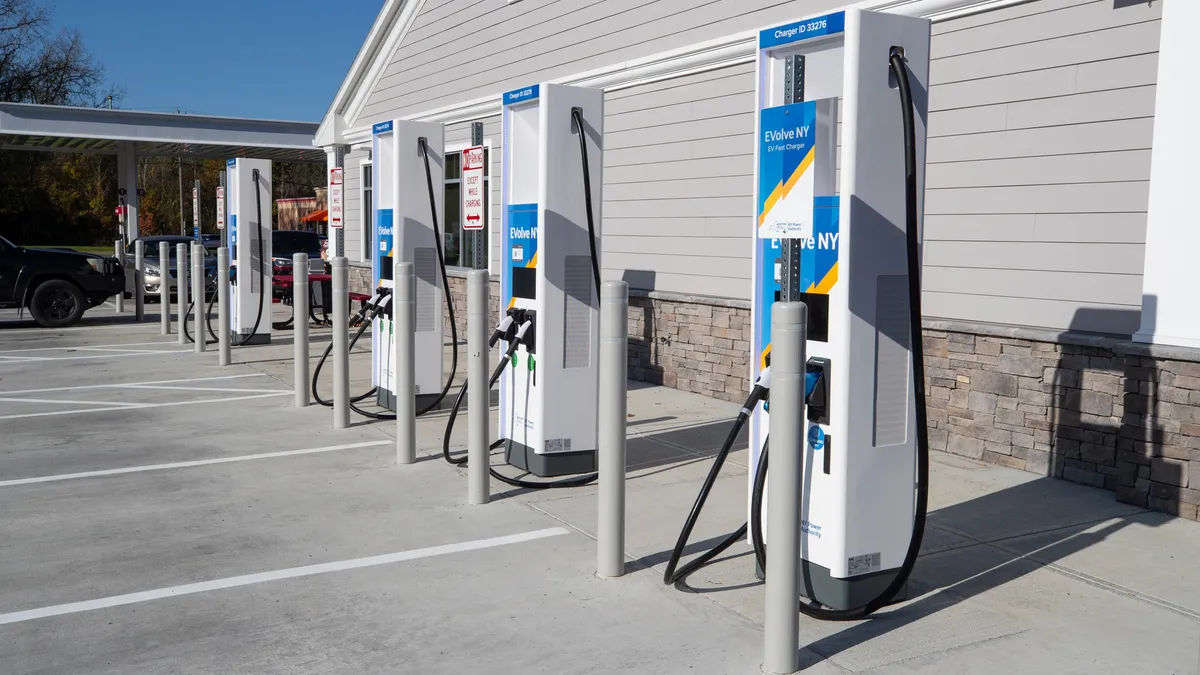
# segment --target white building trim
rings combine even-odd
[[[395,50],[399,46],[425,0],[388,0],[385,5],[319,129],[314,144],[324,146],[342,143],[359,146],[370,142],[371,120],[360,124],[357,118]],[[612,91],[753,61],[758,30],[727,36],[552,80],[557,83],[600,88]],[[850,6],[929,18],[936,22],[1027,3],[1034,0],[864,0]],[[455,123],[479,120],[500,114],[500,90],[490,95],[410,115],[406,119]]]

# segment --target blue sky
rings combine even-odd
[[[212,0],[202,3],[165,0],[41,0],[54,11],[55,24],[79,30],[98,63],[104,67],[107,81],[122,85],[128,92],[119,107],[172,112],[177,108],[199,114],[309,121],[321,120],[382,5],[384,0]]]

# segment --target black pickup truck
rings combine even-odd
[[[79,321],[85,310],[100,305],[108,298],[125,291],[125,272],[120,262],[113,258],[66,249],[31,249],[15,245],[0,236],[0,308],[28,308],[35,321],[41,326],[55,328],[69,326]]]

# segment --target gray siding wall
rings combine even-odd
[[[1160,7],[1105,0],[1043,0],[934,25],[931,77],[925,244],[926,315],[946,318],[1117,333],[1133,332],[1138,324]],[[635,287],[747,299],[749,294],[753,156],[753,64],[746,64],[612,92],[606,96],[604,277],[626,279]],[[379,118],[416,113],[528,83],[582,71],[826,9],[836,2],[724,2],[523,0],[512,5],[462,0],[429,0],[355,125]],[[499,206],[500,139],[499,118],[491,118],[484,131],[493,148],[493,205]],[[459,52],[451,36],[480,30],[480,47]],[[466,141],[469,125],[448,126],[447,143]],[[498,236],[493,236],[493,261],[498,258]]]
[[[603,223],[603,277],[627,280],[632,287],[746,299],[750,298],[751,245],[754,133],[754,64],[746,64],[608,93],[605,105],[605,181]]]
[[[1111,0],[1045,0],[935,25],[932,52],[925,233],[925,311],[930,316],[1055,328],[1118,333],[1133,333],[1139,321],[1161,3],[1132,5]]]
[[[356,125],[390,116],[402,116],[517,88],[531,83],[582,72],[780,22],[845,4],[844,0],[523,0],[508,5],[506,0],[426,0],[403,43],[394,54]],[[464,36],[474,36],[465,44]]]

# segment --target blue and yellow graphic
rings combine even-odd
[[[817,102],[804,102],[764,109],[760,113],[760,123],[757,220],[758,236],[768,238],[812,236],[812,213],[810,205],[813,198],[817,136],[816,131]]]
[[[513,277],[517,274],[516,269],[536,269],[538,260],[538,204],[510,204],[506,212],[503,249],[506,257],[503,263],[507,272],[503,277],[503,287],[502,291],[506,307],[514,307],[516,299],[513,293]]]
[[[815,197],[813,204],[814,237],[797,241],[800,248],[800,287],[804,293],[827,295],[832,291],[838,279],[838,254],[840,238],[839,225],[839,197],[835,196]],[[758,257],[759,267],[756,288],[756,307],[763,308],[757,313],[755,329],[755,343],[760,345],[759,368],[765,367],[770,348],[771,313],[769,305],[777,299],[782,289],[779,276],[785,272],[781,268],[781,239],[758,239]]]
[[[378,250],[376,251],[379,261],[374,267],[374,284],[378,285],[380,280],[383,258],[391,258],[393,253],[393,222],[394,218],[393,209],[376,209],[376,240],[378,244]]]

